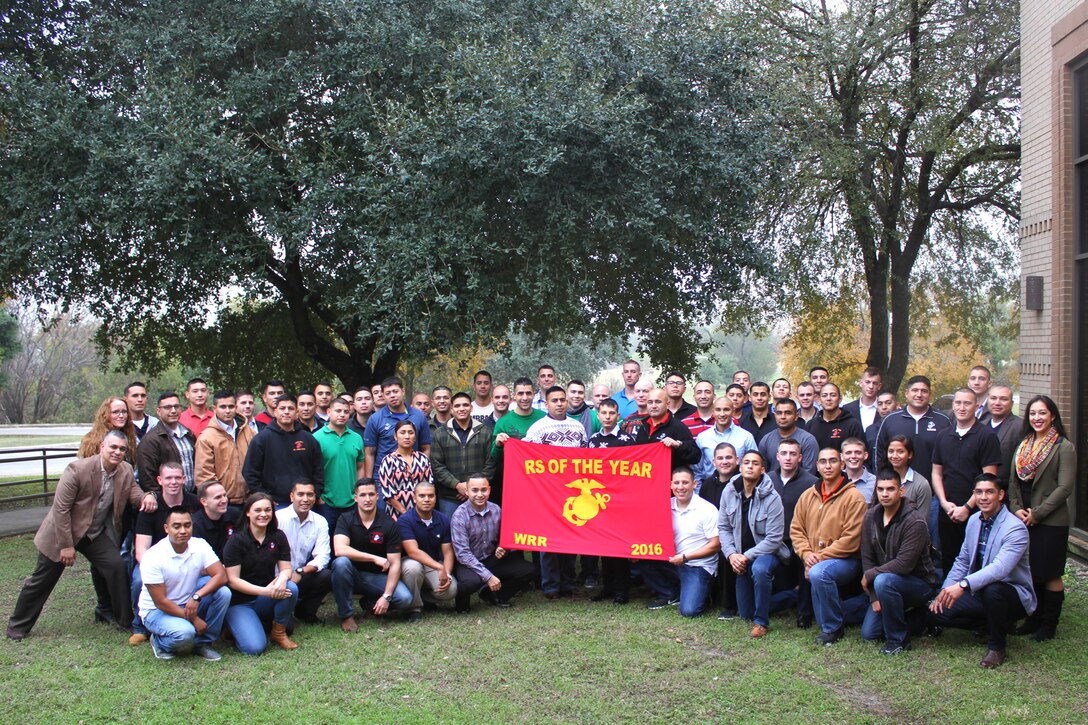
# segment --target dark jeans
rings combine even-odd
[[[866,612],[861,631],[862,637],[867,640],[877,640],[883,637],[890,646],[902,645],[909,640],[909,630],[907,620],[907,611],[912,608],[923,606],[930,600],[933,594],[933,587],[927,582],[917,577],[900,575],[892,573],[882,573],[877,575],[870,585],[880,605],[880,612],[874,611],[871,605]]]
[[[575,572],[576,554],[558,554],[543,552],[540,557],[540,564],[542,588],[545,594],[556,593],[568,593],[574,590],[576,579]]]
[[[941,564],[943,572],[949,572],[963,545],[966,529],[966,523],[954,523],[942,509],[939,514],[938,523],[939,538],[941,543]]]
[[[493,594],[497,602],[507,602],[530,585],[536,579],[536,568],[518,552],[508,552],[503,558],[496,558],[493,554],[480,563],[501,581],[501,588]],[[458,591],[456,599],[456,607],[458,611],[468,610],[472,594],[481,591],[487,584],[476,571],[459,563],[455,566],[455,577],[458,583]]]
[[[999,581],[989,585],[976,592],[965,594],[950,608],[939,614],[930,612],[929,617],[930,623],[937,626],[970,629],[986,628],[987,633],[988,649],[1002,651],[1006,650],[1006,635],[1009,624],[1025,617],[1026,613],[1014,587],[1008,583]]]
[[[74,546],[97,570],[109,594],[111,612],[121,627],[128,628],[132,621],[132,609],[128,593],[129,587],[127,568],[116,545],[107,535],[103,534],[92,540],[85,537]],[[40,615],[45,603],[66,568],[62,563],[52,561],[40,553],[35,570],[24,583],[8,625],[11,630],[28,634]]]
[[[330,536],[335,532],[336,523],[342,514],[356,510],[356,506],[342,507],[335,507],[322,503],[314,506],[314,511],[323,517],[328,521]]]
[[[295,609],[295,617],[305,620],[313,619],[325,597],[332,591],[332,573],[330,567],[316,572],[303,574],[298,584],[298,602]]]
[[[660,596],[679,600],[679,613],[685,617],[696,617],[704,612],[709,602],[711,589],[714,583],[714,576],[700,566],[687,564],[673,565],[665,561],[651,560],[642,560],[640,565],[645,583]]]

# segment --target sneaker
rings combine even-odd
[[[895,656],[903,654],[912,649],[911,645],[908,641],[902,644],[886,644],[879,650],[881,655],[891,656]]]
[[[653,610],[657,610],[662,609],[668,606],[674,606],[680,603],[678,599],[659,596],[649,602],[646,609]]]
[[[732,609],[723,609],[719,611],[718,618],[721,621],[725,621],[733,619],[737,617],[737,611]]]
[[[154,655],[157,659],[164,660],[171,660],[175,658],[174,654],[161,649],[159,647],[154,637],[150,640]]]
[[[798,614],[796,621],[796,626],[800,629],[807,629],[811,627],[813,619],[811,615],[807,614]]]
[[[128,645],[133,646],[138,646],[143,644],[148,641],[148,636],[145,634],[137,632],[130,635],[127,641]]]
[[[194,655],[208,661],[214,662],[222,659],[222,657],[217,651],[206,645],[198,645],[193,650]]]
[[[769,630],[767,626],[755,624],[752,629],[750,633],[750,638],[761,638],[767,635]]]
[[[599,581],[597,577],[590,576],[585,579],[584,583],[584,587],[588,589],[592,589],[599,586]]]
[[[830,632],[821,632],[817,637],[817,642],[826,646],[830,646],[841,640],[844,636],[844,631],[842,627],[838,629]]]

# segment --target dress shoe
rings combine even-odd
[[[9,626],[6,630],[5,634],[7,638],[17,642],[21,641],[27,637],[27,633],[16,630],[10,627]]]
[[[130,635],[127,641],[128,645],[133,646],[138,646],[143,644],[147,642],[149,638],[146,634],[140,633],[134,633]]]
[[[614,605],[623,605],[629,603],[629,597],[626,595],[616,595],[612,600]]]
[[[94,619],[95,623],[99,624],[116,625],[118,621],[110,611],[101,609],[95,609],[94,614]]]
[[[590,597],[590,602],[601,602],[613,597],[613,593],[603,589]]]
[[[769,630],[768,627],[760,624],[755,624],[752,629],[750,633],[750,637],[758,639],[766,636]]]
[[[980,666],[987,669],[994,669],[1001,666],[1005,662],[1006,656],[1005,652],[1000,650],[988,650],[986,654],[980,663]]]

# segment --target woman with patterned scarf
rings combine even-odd
[[[1069,529],[1072,517],[1071,500],[1077,466],[1075,449],[1067,437],[1057,406],[1051,398],[1040,394],[1028,402],[1023,439],[1017,448],[1009,488],[1009,509],[1028,526],[1030,538],[1030,568],[1039,605],[1036,610],[1015,633],[1032,634],[1034,639],[1041,642],[1054,638],[1064,599],[1063,573],[1065,568]]]

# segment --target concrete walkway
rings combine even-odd
[[[50,506],[34,506],[0,511],[0,538],[33,533],[37,531],[49,510]]]

